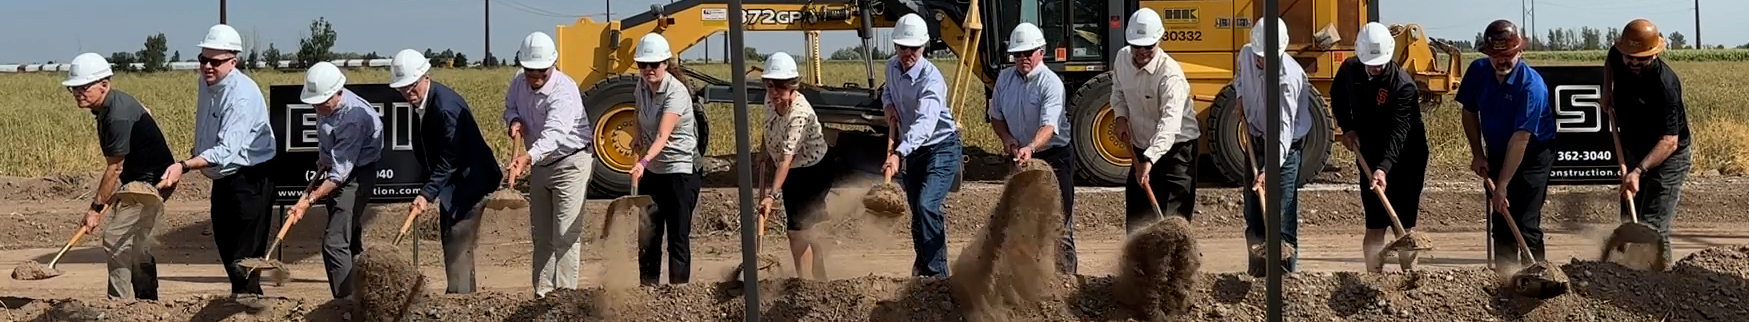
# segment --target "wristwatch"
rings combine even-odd
[[[92,202],[89,206],[89,210],[92,211],[101,211],[103,210],[105,205],[97,202]]]
[[[772,192],[767,195],[767,197],[775,200],[782,199],[783,195],[782,192]]]
[[[186,159],[184,160],[178,160],[177,164],[185,174],[188,170],[187,160]]]

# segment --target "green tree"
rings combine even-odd
[[[135,53],[123,52],[115,52],[110,55],[108,59],[109,62],[114,65],[113,70],[120,72],[132,72],[139,71],[132,66],[136,61]]]
[[[238,67],[245,70],[253,70],[260,61],[260,54],[258,50],[259,49],[251,48],[247,56],[246,57],[245,64]]]
[[[305,37],[300,39],[300,48],[296,54],[297,66],[304,67],[312,66],[316,63],[333,59],[331,50],[337,39],[337,33],[333,30],[332,25],[324,19],[320,17],[310,24],[308,33]]]
[[[453,58],[453,67],[458,68],[463,68],[467,67],[469,61],[467,57],[463,53],[459,52],[455,52]]]
[[[276,70],[280,68],[280,62],[286,58],[275,46],[276,45],[270,43],[269,47],[263,52],[262,57],[263,61],[266,65],[267,69],[272,70]]]
[[[1685,36],[1679,32],[1672,32],[1668,38],[1669,46],[1672,49],[1682,49],[1687,48],[1688,44]]]
[[[182,60],[179,49],[178,51],[174,51],[174,52],[170,59],[170,62],[181,62]]]
[[[761,55],[755,47],[744,47],[743,50],[744,59],[747,61],[762,62],[765,57]]]
[[[1603,46],[1606,48],[1613,46],[1614,42],[1619,38],[1620,34],[1620,29],[1611,26],[1608,30],[1603,41]]]
[[[1581,47],[1586,50],[1599,50],[1605,48],[1602,36],[1602,32],[1598,29],[1587,27],[1582,27],[1580,32],[1581,40]]]
[[[862,58],[863,54],[863,46],[859,44],[855,46],[840,48],[827,57],[831,60],[858,60]],[[872,57],[876,60],[882,60],[890,58],[893,54],[892,52],[884,51],[879,47],[872,49]]]
[[[141,71],[148,72],[168,71],[168,63],[166,55],[168,49],[166,35],[161,33],[146,37],[143,50],[133,57],[143,64]]]

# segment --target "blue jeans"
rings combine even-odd
[[[1290,146],[1289,151],[1281,151],[1286,154],[1285,161],[1280,168],[1282,196],[1269,196],[1274,200],[1282,203],[1282,211],[1279,230],[1281,240],[1298,250],[1297,235],[1298,218],[1297,213],[1297,181],[1303,146],[1303,140],[1296,140]],[[1245,218],[1246,226],[1245,235],[1248,245],[1262,244],[1266,242],[1264,211],[1250,183],[1245,182]],[[1248,271],[1257,276],[1261,276],[1267,262],[1261,261],[1250,261]],[[1294,272],[1298,257],[1297,250],[1294,255],[1282,263],[1284,272]],[[1252,153],[1261,166],[1272,160],[1265,158],[1263,149],[1253,148]],[[1252,136],[1250,142],[1271,142],[1259,137]]]
[[[934,145],[920,147],[904,158],[900,175],[911,211],[912,223],[911,227],[914,249],[917,255],[913,265],[913,276],[945,277],[949,276],[945,222],[944,201],[956,178],[962,161],[962,147],[960,137],[956,134],[942,142]]]

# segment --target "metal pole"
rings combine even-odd
[[[744,285],[743,290],[745,302],[744,320],[750,322],[758,322],[760,316],[757,258],[756,223],[758,219],[754,215],[752,164],[750,148],[748,98],[746,91],[746,72],[732,72],[732,79],[735,119],[736,149],[737,153],[736,172],[738,183],[738,195],[741,224],[742,267],[749,269],[742,269]],[[744,21],[743,0],[730,0],[728,5],[730,30],[728,37],[728,47],[738,49],[744,47]],[[730,59],[732,71],[745,71],[744,50],[731,50],[724,56]]]
[[[1700,17],[1699,0],[1694,0],[1695,26],[1695,44],[1694,48],[1699,49],[1704,49],[1702,45],[1700,31],[1701,31],[1700,24]]]
[[[873,6],[873,0],[863,0],[857,9],[861,16],[861,21],[858,33],[862,41],[862,54],[867,75],[866,84],[869,88],[875,88],[875,72],[872,54],[874,49],[872,39],[875,35],[872,25],[872,16],[870,8]]]
[[[1272,231],[1265,232],[1267,253],[1266,263],[1267,269],[1266,294],[1266,321],[1278,322],[1283,320],[1281,248],[1282,201],[1283,192],[1280,162],[1266,162],[1279,160],[1283,152],[1280,148],[1281,120],[1281,101],[1283,96],[1280,82],[1282,67],[1279,40],[1279,28],[1286,28],[1276,23],[1279,19],[1279,0],[1266,0],[1264,21],[1266,42],[1265,72],[1266,78],[1267,124],[1264,165],[1266,180],[1264,188],[1268,196],[1276,196],[1277,201],[1273,202],[1265,200],[1265,221]]]
[[[485,57],[487,58],[483,64],[487,67],[495,66],[497,62],[490,52],[490,0],[482,1],[484,6],[484,17],[483,30],[484,38],[483,42]]]
[[[227,0],[219,0],[219,24],[228,24],[227,14],[228,8]]]

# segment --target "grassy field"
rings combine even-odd
[[[65,75],[57,73],[0,74],[0,108],[0,138],[9,143],[0,152],[0,176],[34,176],[94,172],[102,166],[91,113],[76,107],[69,93],[58,83]],[[1733,85],[1740,75],[1749,75],[1749,62],[1673,62],[1684,80],[1690,119],[1696,138],[1696,171],[1716,170],[1739,175],[1749,168],[1749,110],[1740,108],[1749,96],[1749,89]],[[134,94],[153,111],[167,135],[175,155],[186,158],[191,144],[197,77],[192,71],[154,74],[122,74],[115,77],[115,88]],[[480,123],[494,147],[509,147],[498,117],[502,111],[502,96],[513,69],[436,70],[433,78],[456,89],[472,103]],[[1462,166],[1468,160],[1456,104],[1447,103],[1426,116],[1437,165]],[[994,151],[999,144],[982,118],[983,94],[976,84],[970,85],[964,99],[956,99],[955,117],[960,120],[968,145]],[[705,107],[712,122],[710,156],[734,153],[733,107],[724,103]],[[822,84],[863,83],[866,75],[859,62],[828,62],[823,65]],[[300,84],[302,73],[264,72],[249,73],[262,86]],[[382,83],[388,80],[385,70],[348,71],[348,79],[356,83]],[[691,66],[727,80],[730,73],[728,64]],[[750,121],[763,119],[763,106],[750,105]],[[1533,60],[1532,64],[1597,64],[1593,62]],[[953,61],[937,63],[950,79],[954,71]],[[804,65],[804,78],[812,74]],[[885,78],[877,74],[877,85]]]

